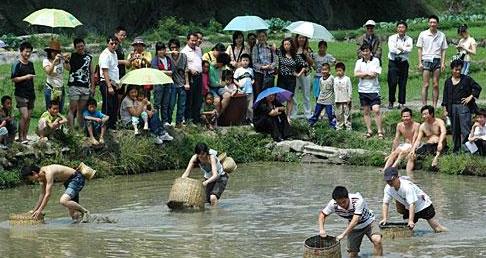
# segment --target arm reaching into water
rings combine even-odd
[[[197,158],[197,156],[195,153],[191,158],[189,162],[185,171],[181,177],[183,178],[187,178],[190,174],[191,171],[194,166],[194,164]]]
[[[326,215],[321,211],[320,211],[318,220],[319,228],[319,235],[322,237],[326,237],[327,235],[325,231],[324,226],[327,215]]]
[[[349,234],[354,228],[358,223],[359,220],[361,216],[361,214],[354,214],[352,219],[347,226],[343,233],[337,236],[336,239],[339,241]]]

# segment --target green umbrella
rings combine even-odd
[[[73,28],[83,24],[71,14],[63,10],[55,9],[42,9],[34,12],[22,20],[29,23],[32,25],[38,25],[47,26],[53,28],[60,27],[64,27]]]
[[[121,84],[144,85],[157,85],[168,84],[173,83],[173,80],[163,72],[157,69],[149,68],[142,68],[131,71],[124,76],[120,81]]]

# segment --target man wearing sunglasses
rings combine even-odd
[[[379,37],[376,35],[374,30],[376,25],[375,21],[371,20],[369,20],[362,26],[365,28],[366,32],[361,36],[357,39],[357,46],[358,44],[357,53],[358,59],[362,58],[360,48],[365,43],[371,46],[371,48],[372,56],[376,58],[380,61],[380,66],[381,64],[381,60],[382,52],[381,43]]]

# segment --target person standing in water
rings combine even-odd
[[[206,194],[207,200],[212,206],[216,206],[218,201],[226,187],[228,180],[228,175],[224,172],[223,167],[220,161],[216,155],[217,155],[216,151],[209,148],[206,144],[202,143],[198,143],[195,147],[195,154],[191,158],[185,171],[181,177],[186,179],[190,174],[192,169],[198,166],[204,174],[204,179],[203,184],[206,188]]]

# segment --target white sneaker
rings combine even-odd
[[[163,140],[158,137],[156,137],[155,140],[155,144],[160,145],[162,145],[163,144]]]
[[[140,133],[138,129],[136,130],[134,130],[134,135],[139,135]]]
[[[7,150],[8,148],[6,145],[2,144],[0,144],[0,149]]]
[[[147,122],[146,124],[144,124],[143,130],[149,130],[149,127]]]
[[[165,134],[164,132],[164,134],[157,137],[157,138],[162,140],[163,141],[172,141],[174,138],[171,136],[166,132]]]
[[[170,124],[167,122],[166,122],[163,124],[164,128],[170,127]]]

